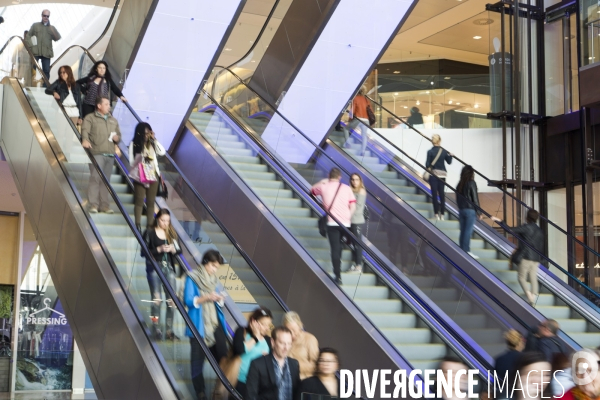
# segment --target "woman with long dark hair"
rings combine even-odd
[[[71,66],[64,65],[59,68],[58,75],[58,79],[48,87],[45,91],[46,94],[55,96],[53,97],[62,104],[67,114],[76,125],[81,125],[83,116],[82,115],[82,95],[80,85],[75,81]]]
[[[460,232],[459,241],[460,247],[472,257],[477,260],[480,257],[470,252],[470,242],[476,218],[481,220],[483,216],[480,211],[477,186],[474,179],[474,170],[469,164],[462,168],[460,180],[457,186],[457,201],[459,209],[459,214]]]
[[[157,214],[152,228],[148,229],[146,237],[148,248],[164,274],[174,291],[176,287],[175,266],[175,256],[181,253],[181,249],[178,243],[177,235],[171,223],[170,212],[166,209],[161,209]],[[153,335],[156,340],[162,340],[162,333],[160,321],[160,312],[162,301],[163,286],[152,265],[148,262],[146,269],[148,282],[153,301],[151,307],[151,314]],[[172,340],[177,338],[173,331],[173,316],[174,314],[172,300],[165,291],[166,303],[167,301],[165,326],[166,330],[166,338]]]
[[[164,148],[156,139],[151,127],[148,123],[142,122],[136,125],[133,139],[129,147],[129,161],[132,168],[136,168],[139,163],[144,161],[150,164],[153,168],[156,177],[156,181],[150,184],[143,184],[134,180],[134,205],[135,223],[137,228],[141,233],[141,219],[145,198],[146,202],[146,207],[147,227],[153,226],[154,220],[154,214],[155,200],[160,179],[160,172],[157,157],[167,154]]]
[[[232,351],[234,356],[240,356],[240,363],[237,378],[236,389],[245,399],[247,395],[246,381],[251,362],[255,359],[267,354],[271,352],[271,341],[269,336],[272,329],[272,321],[273,317],[271,311],[264,307],[258,307],[249,317],[247,327],[238,327],[234,335]]]
[[[204,254],[201,266],[188,272],[184,292],[184,302],[188,309],[189,317],[218,363],[227,355],[225,320],[219,306],[223,305],[224,296],[218,290],[219,281],[217,274],[218,269],[224,261],[219,252],[215,250],[209,250]],[[192,381],[198,399],[206,399],[205,386],[203,374],[203,367],[205,356],[199,343],[188,327],[185,334],[190,338],[191,350],[191,367]]]
[[[125,102],[127,101],[122,92],[112,79],[107,63],[103,61],[98,61],[93,66],[87,76],[77,81],[77,83],[81,85],[82,91],[85,95],[82,108],[82,118],[95,111],[96,98],[103,96],[109,98],[111,92]]]

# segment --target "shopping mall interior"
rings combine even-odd
[[[494,3],[478,0],[253,0],[83,0],[40,3],[33,0],[0,0],[0,254],[0,395],[0,399],[304,399],[338,397],[385,398],[381,380],[372,390],[326,384],[340,380],[340,371],[404,371],[417,377],[417,387],[429,387],[422,371],[450,364],[476,372],[477,393],[469,398],[518,398],[487,395],[485,388],[495,384],[501,354],[523,353],[518,359],[545,361],[554,372],[582,350],[600,348],[600,201],[600,3],[590,0],[507,0]],[[559,350],[536,352],[546,338]]]

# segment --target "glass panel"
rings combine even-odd
[[[163,283],[168,282],[175,289],[175,274],[164,271],[168,280],[152,279],[154,288],[151,292],[147,278],[147,268],[155,271],[158,267],[155,262],[149,263],[131,227],[133,210],[132,195],[114,163],[114,157],[100,156],[94,157],[106,172],[101,172],[111,184],[107,187],[102,180],[98,190],[107,190],[109,194],[109,207],[118,212],[112,213],[90,213],[87,197],[91,173],[97,173],[97,167],[80,144],[79,135],[71,122],[51,96],[45,94],[43,88],[30,86],[23,89],[48,140],[54,137],[58,143],[50,141],[50,145],[79,202],[81,207],[91,224],[111,263],[119,277],[123,288],[131,299],[138,315],[142,316],[148,338],[152,343],[155,352],[176,390],[185,398],[191,398],[193,393],[190,343],[184,317],[185,311],[182,306],[176,307]],[[28,60],[22,42],[19,38],[11,40],[0,57],[0,65],[9,67],[12,75],[31,86],[31,62],[21,65],[20,60]],[[204,375],[208,394],[216,382],[216,375],[210,363],[204,363]],[[196,345],[201,346],[195,339],[190,339]]]

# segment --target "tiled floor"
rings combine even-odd
[[[6,399],[25,400],[97,400],[95,393],[75,394],[68,392],[24,392],[22,393],[0,393],[0,400]]]

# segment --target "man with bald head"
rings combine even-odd
[[[49,78],[50,68],[50,59],[54,57],[52,42],[60,40],[61,36],[58,32],[55,27],[50,24],[50,11],[46,9],[42,11],[41,16],[42,20],[33,24],[26,35],[25,41],[26,45],[30,48],[37,61],[41,63],[43,72],[47,78]]]

